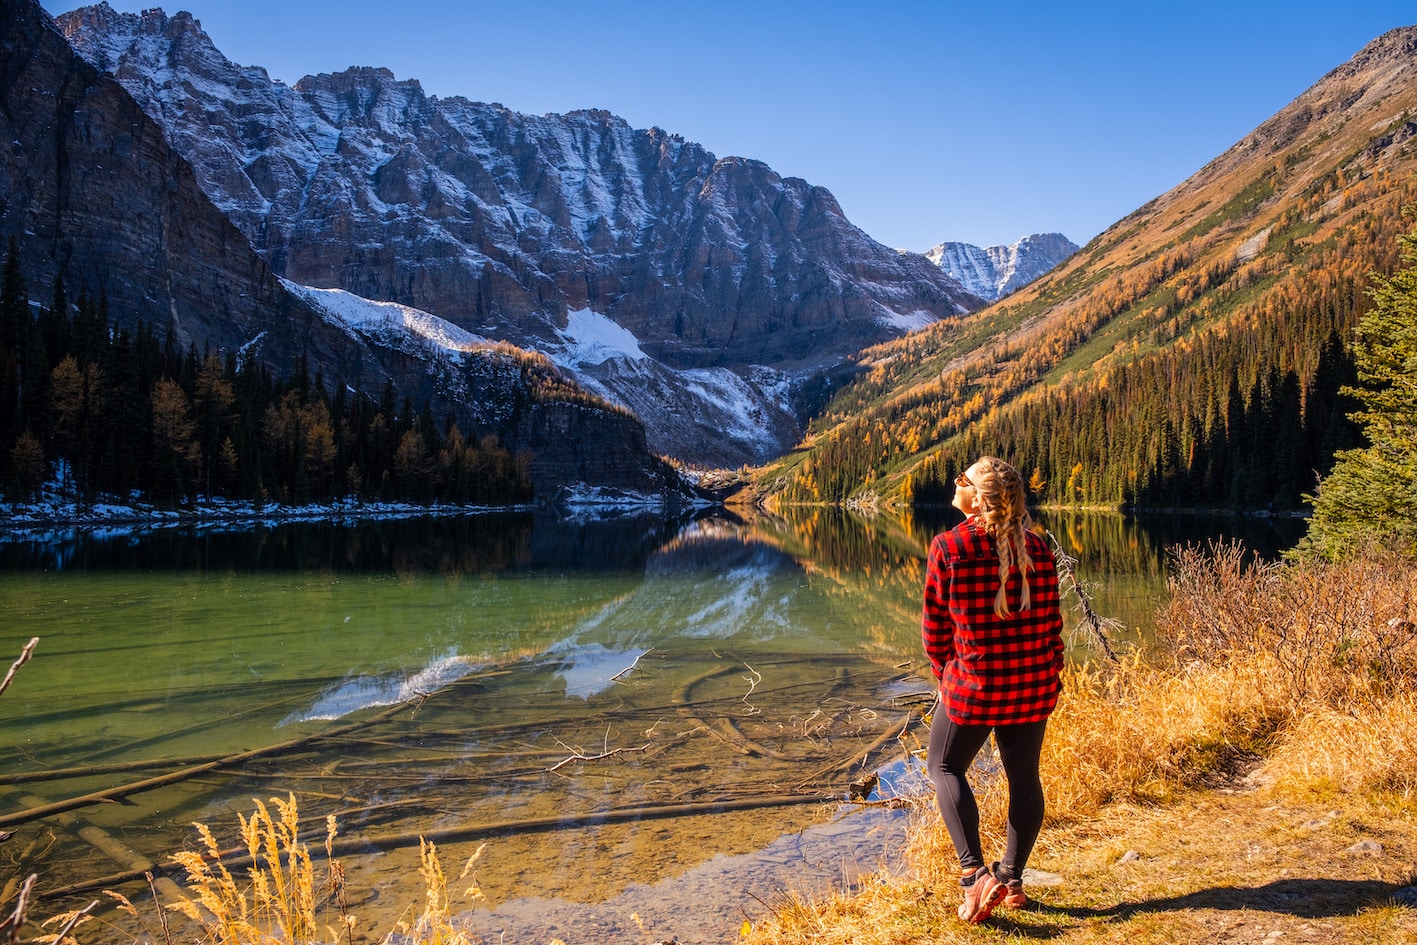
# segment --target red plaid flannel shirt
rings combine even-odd
[[[1007,598],[1013,613],[1000,619],[993,610],[998,584],[999,561],[993,541],[973,517],[954,529],[936,536],[930,548],[925,585],[922,630],[925,651],[940,687],[944,709],[956,724],[979,725],[1018,724],[1045,720],[1055,707],[1060,689],[1059,673],[1064,663],[1058,581],[1055,559],[1043,539],[1032,533],[1025,534],[1032,567],[1029,573],[1030,609],[1019,611],[1021,581],[1017,567],[1009,575]]]

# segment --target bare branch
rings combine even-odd
[[[39,641],[39,637],[32,637],[23,649],[20,656],[12,665],[0,685],[0,694],[2,694],[9,685],[19,669],[29,660],[35,647]]]
[[[93,900],[86,906],[70,915],[66,923],[52,939],[53,945],[62,945],[63,941],[87,914],[99,905],[99,900]]]
[[[16,907],[11,917],[0,923],[0,929],[8,926],[7,937],[8,945],[18,945],[19,939],[19,931],[26,921],[29,902],[34,886],[38,878],[37,874],[31,874],[25,880],[18,894]]]
[[[547,771],[555,771],[565,765],[574,761],[597,761],[628,752],[643,752],[652,747],[649,743],[638,747],[623,747],[605,751],[595,755],[586,755],[578,752],[550,767]]]
[[[759,684],[763,677],[746,662],[742,665],[746,667],[751,675],[742,677],[749,683],[749,687],[741,701],[748,706],[750,710],[750,714],[757,714],[762,711],[751,704],[748,700]]]
[[[622,677],[628,674],[635,669],[641,659],[650,652],[652,652],[652,648],[646,650],[638,656],[635,659],[629,666],[614,674],[611,678],[612,681],[618,681]]]
[[[1077,559],[1066,552],[1050,530],[1045,533],[1053,549],[1060,581],[1064,589],[1072,592],[1077,602],[1082,624],[1088,631],[1093,641],[1109,661],[1115,662],[1117,658],[1107,638],[1107,631],[1121,626],[1118,621],[1100,616],[1094,611],[1083,587],[1076,577]]]

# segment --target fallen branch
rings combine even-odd
[[[594,755],[585,755],[578,752],[550,767],[547,771],[555,771],[565,765],[574,761],[597,761],[616,756],[626,752],[645,752],[651,747],[650,743],[639,747],[621,747]]]
[[[784,761],[794,760],[791,756],[784,754],[759,743],[745,736],[730,719],[721,717],[717,721],[719,729],[730,742],[734,742],[742,749],[746,749],[746,753],[752,753]]]
[[[1051,531],[1046,531],[1046,535],[1053,549],[1060,581],[1064,589],[1072,592],[1077,601],[1082,624],[1089,633],[1093,641],[1109,661],[1115,662],[1117,658],[1108,640],[1106,631],[1120,628],[1121,624],[1114,619],[1102,617],[1095,612],[1076,574],[1077,559],[1066,552]]]
[[[121,799],[131,795],[193,778],[204,773],[259,758],[295,752],[326,737],[347,734],[370,726],[387,718],[404,707],[401,703],[368,719],[335,728],[323,733],[315,733],[273,745],[246,751],[143,780],[122,785],[0,816],[0,827],[18,825],[78,808]]]
[[[652,745],[648,743],[638,748],[623,747],[612,750],[608,748],[608,741],[610,734],[610,728],[608,724],[604,742],[604,750],[599,754],[591,756],[586,755],[579,749],[572,749],[557,739],[557,743],[563,747],[574,752],[571,756],[546,769],[553,772],[565,765],[574,761],[597,761],[631,751],[643,752],[648,750]]]
[[[358,855],[417,846],[421,839],[441,845],[488,836],[544,831],[732,811],[752,810],[797,805],[831,803],[834,799],[818,794],[786,794],[621,808],[572,816],[517,819],[481,824],[369,837],[346,837],[336,841],[330,849],[330,856]],[[58,898],[96,889],[108,888],[142,878],[142,873],[130,871],[84,881],[44,891],[44,898]],[[230,855],[223,852],[221,862],[230,870],[249,866],[253,861],[249,855],[233,850]],[[162,868],[175,871],[181,867],[173,863]]]
[[[691,678],[680,684],[671,696],[670,705],[676,706],[690,704],[689,695],[693,687],[708,680],[734,671],[736,667],[732,664],[718,666]]]
[[[53,937],[52,942],[56,945],[62,945],[63,941],[86,915],[99,905],[99,900],[94,900],[85,907],[70,914],[62,928]]]
[[[635,658],[635,659],[629,666],[613,675],[612,674],[611,681],[618,681],[624,676],[633,671],[643,657],[652,651],[652,648],[646,650]]]
[[[19,892],[15,909],[11,916],[0,923],[0,929],[7,929],[7,945],[18,945],[20,928],[26,923],[28,907],[34,886],[38,878],[38,874],[30,874],[24,882]]]
[[[886,730],[861,752],[860,763],[864,764],[871,756],[889,741],[899,739],[909,727],[913,715],[908,713],[899,729],[892,727]],[[801,788],[851,766],[856,763],[854,755],[843,761],[836,761],[811,773],[808,777],[798,782],[796,786]]]
[[[33,651],[39,641],[39,637],[33,637],[22,650],[20,656],[12,665],[0,685],[0,694],[2,694],[9,685],[19,669],[30,659]]]
[[[181,759],[155,759],[97,765],[41,770],[10,774],[0,774],[0,784],[20,784],[52,780],[61,780],[77,777],[90,777],[95,775],[157,769],[177,764],[185,767],[219,759],[226,756],[213,754],[197,756]]]

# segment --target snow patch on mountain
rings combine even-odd
[[[315,288],[281,280],[287,289],[313,306],[330,322],[360,335],[378,340],[393,347],[406,340],[416,339],[434,348],[450,352],[464,352],[487,346],[491,342],[432,314],[401,304],[366,299],[343,290]]]
[[[639,341],[632,333],[607,317],[588,308],[568,312],[566,329],[556,329],[564,345],[563,351],[547,353],[556,364],[569,369],[584,365],[599,365],[613,358],[640,360],[649,357],[641,350]]]
[[[904,332],[922,329],[938,321],[937,317],[931,312],[919,309],[907,313],[897,312],[882,305],[881,323],[888,327]]]

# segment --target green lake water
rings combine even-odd
[[[369,942],[421,910],[417,837],[432,836],[451,875],[485,842],[476,870],[486,903],[453,903],[484,940],[611,942],[652,935],[685,943],[727,941],[786,889],[815,891],[900,860],[904,814],[845,805],[850,782],[878,770],[886,793],[924,789],[906,753],[923,735],[918,705],[931,689],[918,638],[919,595],[928,538],[945,520],[866,521],[818,509],[791,521],[715,515],[670,521],[642,514],[581,523],[519,512],[388,522],[0,536],[0,652],[8,664],[32,636],[41,642],[0,701],[0,812],[15,835],[0,846],[0,888],[38,872],[40,892],[77,887],[42,914],[84,904],[108,887],[139,899],[147,887],[140,871],[197,842],[193,821],[207,824],[226,848],[237,846],[237,819],[259,799],[296,795],[312,850],[322,847],[325,815],[337,815],[353,910]],[[1230,535],[1269,555],[1298,538],[1298,524],[1185,518],[1147,522],[1106,515],[1052,516],[1044,522],[1072,555],[1099,611],[1122,620],[1121,644],[1144,634],[1164,590],[1167,545]],[[116,918],[84,940],[129,942],[131,929]],[[73,807],[26,820],[19,812],[67,802]],[[131,789],[139,781],[179,773],[172,783]]]

